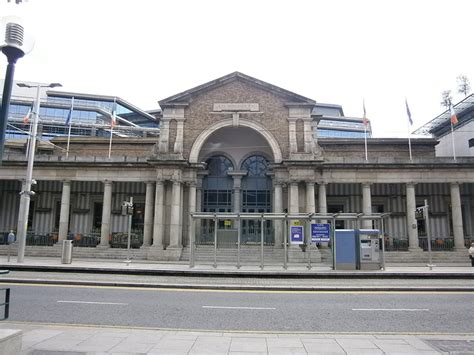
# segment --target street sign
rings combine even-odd
[[[312,223],[311,226],[311,241],[316,243],[317,242],[329,242],[330,240],[330,224]]]
[[[303,244],[304,242],[304,233],[303,226],[297,226],[293,225],[291,226],[290,227],[290,240],[291,244]]]

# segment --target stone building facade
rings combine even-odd
[[[136,205],[134,224],[141,239],[136,254],[137,258],[157,260],[185,260],[189,254],[191,234],[197,246],[211,245],[214,228],[223,230],[235,228],[233,221],[200,221],[195,224],[189,214],[196,211],[217,212],[253,212],[326,213],[349,212],[368,214],[375,212],[390,213],[385,228],[388,245],[393,245],[394,241],[405,241],[405,251],[416,259],[422,254],[425,227],[415,219],[415,209],[427,200],[430,205],[432,238],[450,246],[451,255],[465,252],[465,243],[474,235],[474,161],[470,158],[450,159],[435,157],[436,139],[411,139],[413,160],[409,156],[407,139],[367,139],[368,160],[365,160],[364,139],[345,139],[317,138],[318,117],[311,113],[317,102],[243,74],[236,72],[160,101],[160,138],[114,139],[114,154],[110,159],[106,156],[108,139],[95,137],[71,139],[69,158],[57,151],[50,155],[36,155],[34,177],[37,181],[29,225],[34,235],[53,235],[54,242],[60,242],[72,235],[83,239],[95,237],[98,245],[86,250],[83,255],[119,257],[121,251],[110,249],[114,234],[127,232],[127,217],[121,215],[120,205],[132,196]],[[26,164],[24,157],[9,154],[0,168],[0,203],[5,206],[0,213],[0,231],[16,228],[20,190]],[[264,225],[265,243],[268,249],[277,251],[283,244],[283,223],[268,220]],[[242,244],[251,248],[262,233],[262,225],[255,221],[242,221]],[[53,246],[28,246],[26,252],[54,255],[59,251]],[[337,228],[354,227],[353,222],[341,221]],[[372,221],[363,221],[361,227],[372,228]],[[66,145],[66,139],[55,139],[57,145]],[[297,254],[305,250],[294,250],[295,260],[300,260]]]

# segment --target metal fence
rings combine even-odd
[[[385,251],[408,251],[409,245],[408,239],[389,238],[385,238]],[[449,251],[454,250],[454,238],[446,238],[442,239],[438,238],[431,241],[431,251]],[[427,238],[419,238],[418,243],[419,247],[424,251],[428,251],[428,242]],[[464,244],[466,248],[469,248],[471,244],[471,240],[472,239],[468,238],[464,240]]]

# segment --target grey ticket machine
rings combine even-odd
[[[382,262],[381,255],[381,236],[379,230],[367,229],[362,229],[358,231],[357,241],[358,249],[358,270],[380,270]]]

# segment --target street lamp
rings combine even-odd
[[[32,85],[24,83],[18,83],[17,86],[24,88],[36,88],[36,95],[35,108],[33,112],[33,126],[32,126],[28,156],[26,178],[21,192],[17,231],[18,249],[17,262],[21,263],[24,261],[24,257],[26,242],[26,236],[28,223],[30,200],[31,196],[34,195],[34,191],[31,191],[31,186],[37,182],[32,178],[35,155],[35,149],[40,106],[40,94],[41,88],[48,88],[61,87],[62,85],[58,83],[44,84],[38,84]]]
[[[11,16],[0,19],[0,34],[6,33],[0,44],[0,48],[7,58],[8,64],[5,77],[0,114],[0,165],[2,164],[8,115],[13,82],[14,72],[16,61],[32,49],[32,41],[28,41],[25,37],[24,28],[19,18]]]

